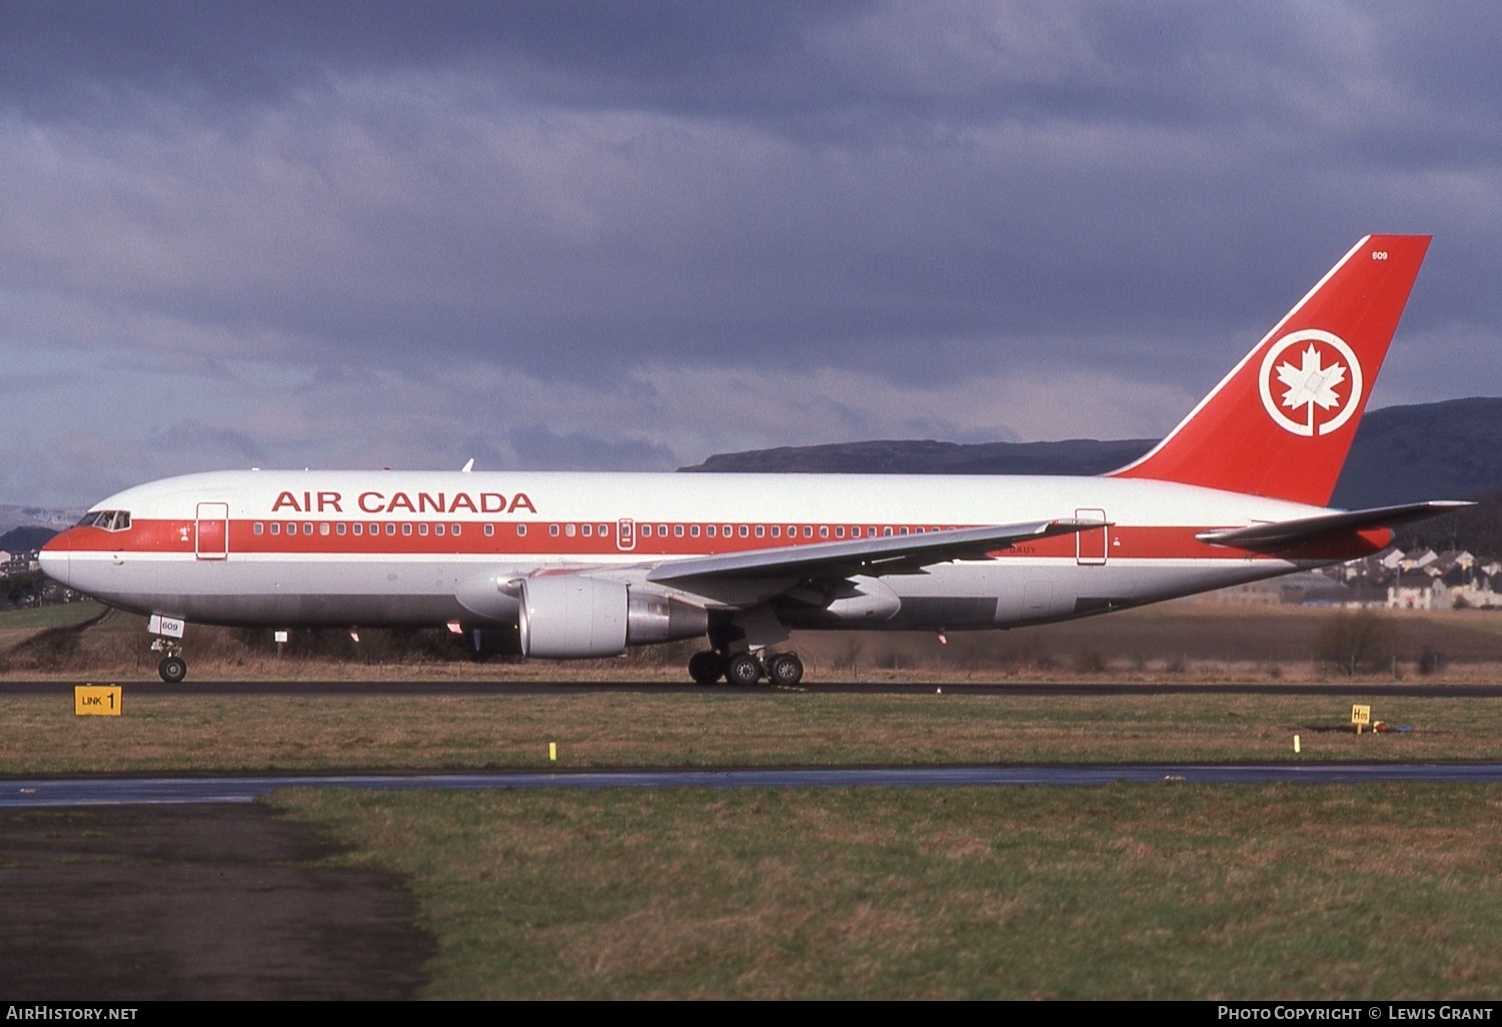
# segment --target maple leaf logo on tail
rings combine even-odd
[[[1297,367],[1289,363],[1279,364],[1276,369],[1278,378],[1288,388],[1282,399],[1282,406],[1297,411],[1301,406],[1308,409],[1308,423],[1312,435],[1316,408],[1327,410],[1340,404],[1340,399],[1334,390],[1346,377],[1346,368],[1337,362],[1324,367],[1317,349],[1311,344],[1303,353],[1301,365]]]
[[[1344,425],[1356,411],[1362,392],[1362,377],[1360,364],[1350,346],[1337,336],[1325,331],[1311,329],[1292,333],[1272,344],[1263,360],[1260,377],[1262,402],[1266,411],[1275,423],[1289,432],[1306,437],[1329,434]],[[1274,398],[1275,383],[1283,389],[1280,397]],[[1295,347],[1303,345],[1302,352],[1288,353]]]

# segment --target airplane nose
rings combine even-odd
[[[48,576],[64,585],[70,585],[69,577],[70,571],[70,550],[69,541],[66,537],[70,531],[64,531],[44,545],[38,554],[38,562],[43,572]]]

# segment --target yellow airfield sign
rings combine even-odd
[[[98,685],[89,684],[75,686],[75,715],[121,716],[122,687],[116,685]]]

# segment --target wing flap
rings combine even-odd
[[[1420,503],[1318,515],[1284,521],[1254,524],[1246,527],[1209,530],[1196,535],[1197,540],[1213,545],[1258,550],[1281,550],[1321,540],[1332,535],[1408,523],[1442,515],[1475,504],[1467,501],[1429,501]]]
[[[1008,525],[956,529],[897,536],[793,546],[672,561],[655,566],[647,575],[649,581],[664,583],[706,578],[736,579],[806,577],[844,577],[855,574],[874,575],[909,572],[931,564],[960,559],[980,559],[992,552],[1023,541],[1073,533],[1103,526],[1101,521],[1059,519]]]

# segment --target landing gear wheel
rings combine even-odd
[[[767,670],[769,679],[774,685],[787,687],[796,686],[801,680],[804,672],[804,668],[799,657],[792,653],[782,653],[773,657],[768,664]]]
[[[159,674],[163,681],[169,683],[178,683],[184,680],[187,674],[187,665],[184,659],[178,656],[167,656],[160,661],[158,668]]]
[[[712,651],[701,651],[690,658],[688,665],[688,672],[693,681],[701,685],[712,685],[725,675],[726,661],[721,655]]]
[[[726,680],[731,684],[745,686],[755,685],[762,675],[762,668],[759,661],[749,653],[740,653],[730,658],[725,671]]]

